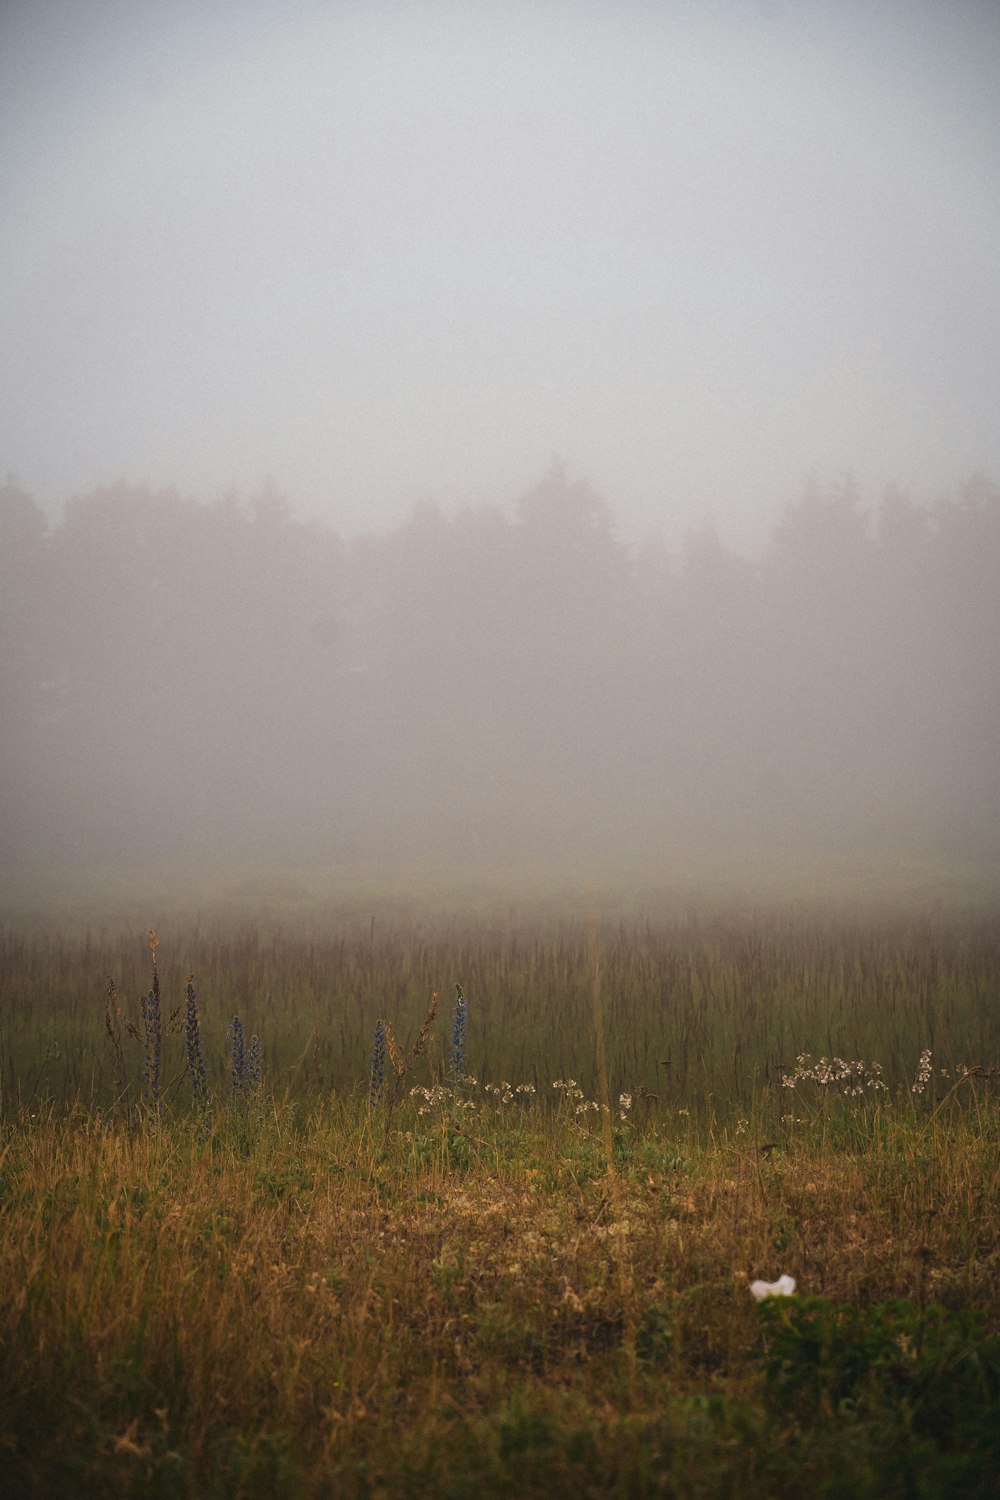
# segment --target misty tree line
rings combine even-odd
[[[1000,491],[981,476],[929,509],[889,491],[870,515],[849,486],[810,491],[787,511],[760,556],[739,556],[706,531],[675,553],[653,541],[632,549],[617,540],[608,508],[590,487],[554,470],[508,514],[483,505],[448,516],[427,504],[391,533],[343,539],[322,524],[297,522],[277,496],[209,503],[119,486],[73,501],[55,527],[13,482],[0,492],[0,671],[2,675],[2,839],[8,862],[171,857],[324,861],[548,859],[802,845],[816,849],[877,844],[908,851],[997,853],[1000,829]]]

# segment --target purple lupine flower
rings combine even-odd
[[[158,979],[154,970],[153,986],[142,1002],[144,1058],[144,1079],[148,1098],[155,1114],[159,1116],[161,1109],[161,1078],[162,1022]]]
[[[384,1091],[386,1054],[387,1048],[385,1022],[379,1018],[375,1025],[374,1039],[370,1073],[369,1106],[374,1109],[381,1103]]]
[[[231,1054],[231,1094],[234,1099],[238,1096],[246,1096],[248,1089],[245,1030],[242,1022],[238,1016],[234,1016],[230,1026]]]
[[[449,1074],[455,1082],[461,1082],[465,1075],[465,1039],[467,1008],[467,1002],[461,986],[456,984],[456,1002],[453,1016],[449,1060]]]

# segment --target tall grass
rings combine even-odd
[[[108,931],[71,943],[54,931],[3,934],[0,1145],[0,1463],[5,1495],[723,1496],[991,1494],[1000,1455],[1000,1123],[996,1070],[1000,1021],[1000,922],[991,916],[692,912],[660,923],[404,926],[349,925],[339,934],[161,927],[158,942]],[[762,1311],[749,1295],[749,1280],[795,1276],[803,1300]],[[152,955],[161,1025],[149,1029]],[[454,1010],[437,1016],[437,995],[456,984]]]
[[[738,916],[696,912],[658,924],[618,923],[597,933],[609,1087],[655,1096],[662,1107],[727,1116],[746,1112],[763,1091],[773,1095],[801,1052],[879,1061],[892,1088],[908,1083],[921,1050],[931,1048],[937,1068],[996,1062],[1000,1046],[1000,921],[994,916]],[[195,974],[208,1085],[225,1096],[232,1015],[261,1040],[272,1087],[296,1097],[353,1089],[366,1080],[374,1022],[386,1016],[405,1047],[416,1037],[431,994],[458,982],[470,998],[462,1064],[480,1080],[578,1078],[592,1096],[600,1088],[594,1038],[592,965],[583,923],[538,929],[480,920],[461,927],[377,929],[359,924],[338,933],[299,933],[249,926],[211,935],[195,926],[163,929],[156,980],[168,1012],[183,1003],[187,976]],[[108,1108],[121,1091],[116,1058],[99,1023],[110,976],[134,1029],[151,1010],[148,947],[139,934],[104,931],[73,942],[52,931],[26,936],[9,928],[0,937],[3,1110],[46,1104]],[[170,1033],[163,1017],[160,1055],[151,1032],[141,1048],[121,1037],[132,1094],[141,1095],[141,1050],[163,1100],[173,1107],[186,1092],[183,1036]],[[448,1073],[447,1038],[438,1037],[427,1053],[424,1082]]]

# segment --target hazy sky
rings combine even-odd
[[[665,0],[661,3],[317,3],[307,0],[0,0],[0,464],[46,502],[120,478],[211,496],[231,485],[250,491],[270,477],[303,511],[324,515],[345,533],[399,520],[419,497],[511,500],[558,455],[604,493],[627,533],[680,530],[707,517],[740,541],[794,497],[806,475],[852,472],[870,494],[892,477],[925,495],[982,468],[1000,475],[1000,9],[996,0]]]

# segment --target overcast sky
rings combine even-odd
[[[323,515],[345,534],[399,521],[418,498],[512,500],[557,456],[603,491],[627,536],[662,528],[669,537],[709,517],[739,542],[766,526],[813,472],[826,479],[851,470],[871,497],[891,478],[927,497],[981,468],[1000,476],[1000,6],[995,0],[666,0],[656,3],[317,4],[314,0],[0,0],[0,463],[47,504],[120,477],[208,497],[271,480],[305,513]]]

